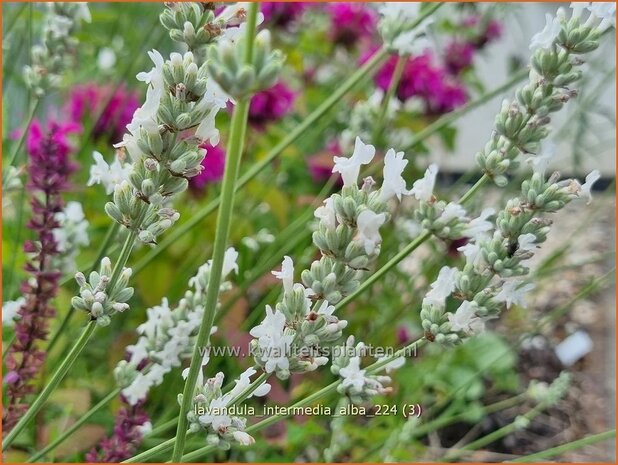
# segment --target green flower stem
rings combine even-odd
[[[65,431],[53,441],[28,459],[26,463],[30,463],[35,462],[43,457],[62,443],[76,431],[97,412],[115,398],[122,389],[117,388],[112,391],[73,424],[70,428]]]
[[[120,227],[119,223],[114,221],[110,226],[103,242],[100,247],[96,258],[89,269],[85,274],[87,276],[94,270],[101,260],[106,254],[109,247],[115,239]],[[75,308],[70,307],[58,328],[51,338],[47,348],[47,353],[51,352],[70,321],[75,313]]]
[[[152,429],[152,431],[146,436],[151,436],[156,437],[157,435],[162,433],[168,430],[177,425],[177,418],[172,418],[166,422]]]
[[[11,18],[7,19],[7,25],[5,29],[4,27],[3,33],[4,37],[8,37],[9,34],[13,27],[17,22],[19,16],[23,13],[27,6],[27,4],[23,4],[19,7],[17,7],[15,12]]]
[[[11,346],[14,342],[16,338],[16,335],[13,333],[10,337],[10,338],[5,349],[4,350],[2,358],[4,362],[9,352],[9,350]]]
[[[97,326],[95,321],[90,321],[85,328],[76,343],[67,356],[56,370],[47,384],[15,426],[7,435],[2,442],[2,451],[7,450],[17,437],[39,411],[55,389],[60,383],[71,367],[94,333]]]
[[[574,450],[612,438],[616,436],[616,430],[612,429],[604,432],[593,435],[558,446],[536,453],[524,456],[509,461],[507,462],[514,463],[538,462],[553,457],[554,457],[560,454]]]
[[[419,437],[428,433],[462,420],[465,420],[466,416],[465,412],[452,415],[446,415],[435,419],[424,424],[419,425],[412,433],[412,438]],[[496,402],[486,406],[482,407],[482,412],[486,415],[513,407],[519,404],[528,397],[523,393],[504,400]]]
[[[27,9],[27,17],[23,19],[27,24],[14,35],[19,39],[15,50],[12,55],[3,60],[2,67],[3,72],[2,79],[2,91],[5,92],[13,82],[14,76],[23,70],[18,66],[15,66],[14,63],[20,62],[23,54],[26,62],[31,65],[32,63],[31,51],[33,43],[32,36],[32,4],[24,4],[24,10]],[[16,16],[14,21],[2,22],[10,25],[17,24],[18,16]],[[8,33],[3,30],[3,37],[8,37]],[[26,48],[26,53],[23,53]]]
[[[466,204],[470,199],[474,197],[477,193],[491,178],[487,175],[483,174],[481,178],[459,199],[459,203],[462,205]]]
[[[10,167],[15,165],[18,156],[27,137],[29,131],[32,124],[37,111],[41,103],[41,98],[35,98],[34,103],[30,111],[26,124],[25,128],[22,133],[9,158],[8,163],[3,163],[3,167]],[[4,189],[6,180],[4,174],[7,171],[3,170],[3,191]]]
[[[401,55],[398,59],[387,91],[382,100],[380,111],[373,134],[372,141],[375,145],[380,145],[378,143],[383,130],[384,123],[390,102],[395,94],[400,82],[407,61],[409,57],[408,55]]]
[[[469,443],[451,454],[447,454],[441,462],[457,460],[466,452],[477,450],[516,431],[520,428],[517,424],[517,417],[514,421],[497,430],[496,430]],[[530,421],[543,412],[549,405],[547,402],[540,402],[540,403],[527,412],[522,416],[525,420]]]
[[[614,267],[609,271],[603,275],[594,279],[574,296],[561,306],[555,308],[539,321],[535,326],[535,330],[540,330],[546,325],[554,321],[567,313],[574,303],[599,289],[600,286],[610,277],[615,274],[616,267]]]
[[[194,391],[201,365],[202,354],[200,352],[201,347],[205,347],[209,345],[210,332],[214,322],[225,254],[232,220],[235,194],[235,187],[241,160],[247,124],[250,95],[239,99],[233,113],[230,132],[230,140],[222,185],[221,204],[218,213],[213,252],[212,264],[208,281],[204,312],[191,359],[189,373],[184,385],[182,402],[179,413],[176,439],[172,456],[172,462],[177,462],[181,459],[185,446],[187,426],[187,413],[190,409]],[[258,3],[251,3],[248,12],[244,63],[251,64],[253,57],[253,48],[257,18],[259,7]]]
[[[430,231],[425,231],[392,258],[379,269],[370,276],[351,294],[350,294],[343,299],[335,306],[336,310],[340,310],[351,302],[377,282],[388,273],[388,272],[433,235]]]
[[[426,423],[421,424],[411,431],[409,439],[417,438],[431,432],[452,424],[458,421],[465,421],[466,417],[466,412],[451,415],[445,414]],[[482,407],[482,411],[485,415],[510,408],[517,405],[527,398],[524,392],[513,397],[487,405]],[[370,457],[377,452],[388,453],[394,445],[385,442],[375,446],[363,456],[362,462],[367,462]],[[392,434],[398,434],[397,432]]]
[[[258,161],[243,175],[238,180],[235,187],[236,191],[242,188],[273,163],[273,160],[309,130],[353,88],[369,74],[373,74],[388,55],[387,50],[383,47],[341,85],[320,105],[297,126],[262,159]],[[182,237],[218,208],[221,203],[221,197],[210,202],[199,210],[191,215],[187,222],[177,227],[154,249],[137,262],[133,268],[134,274],[140,271],[171,245],[176,243]]]
[[[145,461],[155,456],[160,453],[166,452],[172,449],[177,441],[175,437],[161,443],[156,446],[141,453],[120,463],[145,463]]]
[[[19,195],[15,196],[17,201],[17,213],[15,217],[15,222],[17,229],[15,235],[11,237],[13,246],[9,252],[9,258],[4,262],[8,263],[8,268],[5,273],[8,277],[6,286],[3,286],[3,295],[6,295],[7,299],[6,300],[17,298],[17,294],[20,294],[18,284],[14,290],[13,286],[16,275],[15,269],[18,255],[23,251],[22,244],[22,238],[24,230],[26,190],[22,186],[19,190]],[[11,195],[9,192],[5,195]]]
[[[41,99],[35,97],[25,128],[22,133],[9,158],[8,163],[3,160],[2,181],[2,191],[5,191],[6,184],[8,181],[7,177],[10,167],[14,165],[27,137],[37,111],[41,103]],[[10,268],[9,279],[6,288],[9,295],[13,294],[13,280],[15,276],[14,268],[19,247],[15,247],[11,255],[10,262]],[[18,223],[19,227],[18,236],[15,243],[17,244],[21,235],[21,224],[24,210],[25,189],[23,185],[19,189],[20,193],[19,196]]]

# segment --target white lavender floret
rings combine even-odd
[[[190,358],[204,310],[203,305],[212,263],[210,260],[201,266],[195,276],[189,280],[189,285],[192,289],[187,291],[175,309],[170,308],[168,300],[164,298],[160,305],[147,309],[148,319],[137,328],[139,337],[135,344],[128,346],[129,359],[119,363],[115,371],[117,383],[123,388],[122,392],[129,403],[134,404],[145,398],[151,388],[161,384],[165,375],[173,369],[180,366],[183,360]],[[225,252],[222,274],[224,280],[233,271],[238,271],[236,262],[238,254],[234,248],[230,248]],[[220,292],[229,289],[229,282],[222,282]],[[204,350],[203,364],[208,361],[208,350]],[[211,335],[218,329],[213,326]]]

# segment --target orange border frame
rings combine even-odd
[[[164,3],[159,0],[96,0],[90,3]],[[506,0],[499,0],[492,2],[483,0],[475,3],[564,3],[557,0],[550,0],[543,2],[536,0],[520,0],[516,2],[510,2]],[[2,35],[2,25],[1,21],[4,9],[3,8],[4,3],[40,3],[33,0],[16,0],[9,2],[1,0],[2,8],[0,11],[0,35]],[[472,3],[472,0],[450,0],[442,3]],[[615,418],[618,417],[618,398],[614,398],[615,410]],[[311,0],[304,3],[331,3],[331,2],[323,0]],[[614,448],[618,450],[618,437],[614,437]],[[479,465],[497,462],[465,462]],[[350,3],[374,3],[361,0],[357,0]],[[615,241],[614,246],[618,249],[618,235],[615,235]],[[396,0],[388,3],[404,3],[406,0]],[[618,218],[616,218],[615,225],[615,231],[618,230]],[[615,185],[615,198],[618,194],[618,186]],[[616,301],[616,281],[614,283],[615,295],[614,306]],[[0,127],[2,127],[2,112],[0,112]],[[615,343],[616,349],[616,357],[618,360],[618,347]],[[281,3],[291,2],[294,0],[282,0]],[[319,465],[323,462],[317,463],[310,463],[307,465]],[[618,257],[615,256],[615,265],[618,265]],[[2,298],[2,290],[0,284],[0,301]],[[589,463],[612,463],[610,462],[586,462]],[[618,324],[615,324],[615,335],[618,328]],[[531,462],[534,463],[556,463],[554,462]],[[0,186],[0,200],[2,197],[2,189]],[[0,248],[0,262],[2,259],[2,251]],[[2,410],[2,404],[0,398],[0,413]],[[2,50],[0,47],[0,60],[2,57]],[[264,3],[258,0],[251,3]],[[0,230],[0,241],[2,238],[2,230]],[[0,80],[2,77],[2,71],[0,68]],[[2,90],[0,87],[0,99],[2,96]],[[0,222],[2,219],[2,214],[0,210]],[[0,280],[2,276],[2,271],[0,268]],[[2,147],[0,147],[0,156],[2,153]],[[2,336],[0,332],[0,343],[2,340]],[[232,3],[225,0],[223,3]],[[618,96],[615,103],[618,105]],[[618,158],[615,153],[615,162]],[[3,368],[0,366],[0,375]],[[429,3],[427,0],[420,1]],[[0,424],[0,435],[2,430]],[[617,377],[615,381],[618,381],[618,374]],[[151,464],[155,462],[147,462]],[[245,463],[241,461],[239,464]],[[614,83],[616,87],[616,80]],[[617,52],[616,58],[618,58]]]

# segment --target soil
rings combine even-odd
[[[573,376],[567,395],[558,404],[536,417],[527,427],[505,437],[466,457],[470,461],[500,461],[541,451],[597,433],[615,428],[615,275],[610,274],[599,289],[581,298],[573,299],[592,282],[615,268],[615,198],[611,196],[597,196],[591,206],[573,205],[555,217],[550,237],[534,260],[531,269],[565,246],[569,246],[554,267],[550,278],[540,280],[533,296],[529,299],[528,318],[537,321],[549,312],[562,307],[567,310],[563,315],[519,345],[518,372],[524,387],[532,380],[550,383],[565,369]],[[441,430],[436,441],[442,449],[464,444],[513,422],[516,417],[529,411],[533,404],[527,403],[516,407],[495,413],[471,428],[469,424],[456,424]],[[593,341],[593,350],[570,367],[563,367],[555,352],[556,345],[577,330],[585,330]],[[607,440],[549,459],[558,462],[615,462],[615,440]],[[508,321],[496,329],[506,336],[517,332],[509,330]],[[487,399],[488,404],[502,399]]]

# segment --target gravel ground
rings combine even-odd
[[[568,395],[558,406],[536,419],[532,427],[505,440],[519,453],[532,453],[589,435],[602,432],[615,427],[616,360],[615,355],[615,276],[612,272],[615,268],[615,197],[611,195],[597,195],[589,207],[579,202],[571,204],[553,218],[554,223],[547,241],[533,260],[531,268],[535,270],[559,251],[565,251],[551,266],[552,272],[538,281],[536,291],[529,300],[534,317],[542,317],[552,311],[563,308],[567,311],[532,340],[520,354],[520,369],[522,377],[551,380],[564,368],[555,354],[555,346],[577,330],[585,331],[593,341],[592,350],[568,369],[573,375],[573,382]],[[615,462],[615,442],[610,440],[575,451],[562,457],[564,461],[585,462],[594,461]],[[575,298],[579,294],[584,293],[590,282],[607,274],[600,287],[581,298]]]
[[[615,356],[615,276],[612,272],[615,268],[615,198],[613,194],[596,194],[592,204],[587,206],[582,202],[574,202],[552,217],[553,223],[548,239],[529,262],[532,273],[536,273],[536,288],[528,298],[527,310],[513,308],[497,321],[495,329],[516,345],[521,334],[529,332],[543,317],[559,314],[521,345],[518,369],[524,386],[532,379],[550,383],[566,368],[573,376],[572,384],[566,397],[558,405],[535,418],[528,427],[488,446],[466,459],[477,461],[503,461],[517,456],[530,454],[615,428],[616,361]],[[513,421],[515,417],[527,412],[534,405],[530,404],[497,413],[475,427],[472,436],[469,425],[456,425],[441,432],[441,443],[447,444],[468,434],[470,440],[489,433]],[[555,352],[556,346],[575,331],[585,331],[593,342],[591,351],[569,367],[564,367]],[[561,456],[559,461],[580,462],[615,462],[615,444],[612,439]],[[421,247],[411,259],[402,262],[402,269],[415,274],[422,260],[429,260],[433,253],[430,247]],[[488,191],[483,204],[488,205],[504,204],[499,197],[502,191]],[[599,286],[590,292],[590,283],[603,277]],[[417,283],[420,288],[426,287],[427,283]],[[500,399],[487,399],[488,404]]]

